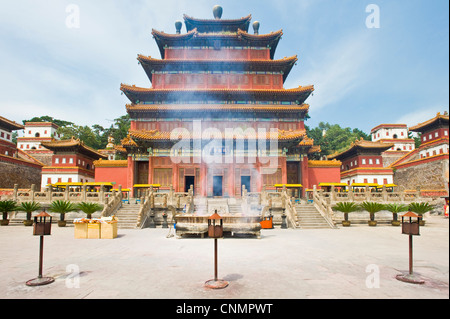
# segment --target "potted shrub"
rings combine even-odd
[[[0,225],[2,226],[6,226],[9,224],[8,213],[10,212],[17,211],[18,209],[17,203],[13,200],[3,200],[5,201],[0,201],[0,211],[3,215],[3,219],[0,221]]]
[[[360,210],[360,207],[354,202],[338,202],[333,208],[333,210],[338,211],[344,213],[344,219],[341,224],[345,227],[347,227],[351,225],[351,223],[348,219],[348,213],[354,212]]]
[[[92,214],[103,209],[103,206],[97,203],[89,202],[80,202],[76,207],[77,210],[80,210],[86,213],[88,219],[90,219],[92,218]]]
[[[33,224],[32,216],[32,212],[39,210],[41,207],[41,205],[37,202],[33,202],[35,201],[31,202],[22,202],[19,207],[19,210],[25,212],[26,212],[26,220],[23,221],[24,225],[27,226],[32,226]]]
[[[419,221],[420,226],[424,226],[425,225],[425,221],[423,219],[423,215],[428,212],[433,210],[433,206],[428,203],[423,202],[419,203],[415,202],[414,203],[410,203],[408,207],[408,210],[413,212],[419,215],[420,216]]]
[[[60,215],[60,219],[58,222],[58,226],[61,227],[66,227],[65,214],[69,212],[75,211],[77,210],[75,205],[69,201],[61,200],[56,200],[51,203],[49,210],[52,212],[61,214]]]
[[[385,209],[385,205],[380,203],[374,202],[368,202],[366,201],[361,204],[361,208],[366,211],[369,212],[370,216],[370,220],[368,222],[369,226],[375,226],[377,225],[377,221],[375,221],[375,213]]]
[[[408,210],[408,206],[403,204],[399,204],[393,203],[395,204],[389,204],[385,205],[385,209],[393,213],[393,219],[391,222],[392,226],[400,226],[401,222],[398,219],[398,213],[404,212]]]

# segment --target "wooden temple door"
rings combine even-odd
[[[148,162],[141,161],[137,162],[137,177],[135,185],[136,184],[148,184],[149,166],[149,162]]]
[[[299,167],[298,162],[294,162],[292,163],[287,163],[287,184],[298,184],[299,182],[299,178],[298,169]]]

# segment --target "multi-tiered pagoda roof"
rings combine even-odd
[[[248,15],[239,19],[221,19],[221,7],[214,7],[214,19],[199,19],[183,15],[186,33],[181,33],[182,21],[175,22],[176,34],[170,34],[153,29],[152,34],[161,53],[161,59],[139,54],[137,58],[153,86],[148,88],[125,84],[121,84],[120,89],[132,103],[125,106],[132,119],[143,121],[149,118],[186,117],[195,118],[208,114],[216,117],[222,114],[224,118],[234,117],[244,119],[249,117],[271,119],[269,118],[306,119],[310,107],[305,102],[315,89],[312,85],[302,86],[287,89],[283,86],[291,70],[298,60],[297,56],[285,57],[281,59],[274,59],[276,49],[283,34],[282,30],[265,34],[259,34],[259,22],[253,22],[253,34],[248,33],[252,16]],[[170,131],[137,129],[132,128],[127,139],[123,141],[123,146],[137,146],[139,141],[154,141],[169,140]],[[301,128],[285,130],[279,128],[277,137],[282,141],[291,140],[299,147],[313,147],[313,141],[308,139],[302,123]],[[248,76],[241,82],[233,82],[233,76],[242,75]],[[169,76],[179,76],[173,84],[169,80]],[[267,74],[267,78],[257,78]],[[225,79],[219,77],[225,74]]]

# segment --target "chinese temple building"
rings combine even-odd
[[[185,192],[192,186],[196,195],[233,197],[241,195],[243,184],[250,192],[260,192],[264,186],[270,187],[276,184],[302,184],[304,188],[311,188],[309,174],[313,174],[314,183],[322,168],[326,171],[333,167],[338,173],[340,163],[315,163],[309,168],[308,154],[321,150],[306,134],[304,123],[310,107],[305,102],[315,89],[312,85],[286,89],[283,85],[291,70],[298,60],[296,56],[274,59],[275,51],[283,34],[281,30],[267,34],[259,34],[259,22],[252,23],[253,33],[249,33],[251,15],[238,19],[222,19],[222,7],[216,6],[213,11],[215,19],[199,19],[184,15],[184,22],[187,32],[181,33],[182,21],[175,22],[175,35],[153,30],[152,34],[160,51],[161,58],[138,55],[138,60],[153,85],[149,88],[121,84],[120,89],[131,102],[125,107],[132,121],[128,136],[121,143],[127,154],[127,183],[123,187],[131,188],[136,184],[159,184],[162,188],[172,186],[176,192]],[[123,163],[99,161],[101,168],[113,167]]]
[[[21,150],[30,155],[34,157],[46,165],[51,165],[51,160],[53,152],[49,150],[42,146],[42,142],[50,142],[60,140],[60,134],[56,132],[59,126],[54,123],[50,122],[26,122],[24,126],[24,137],[17,137],[17,147]]]
[[[38,185],[40,182],[41,170],[44,164],[32,156],[19,149],[13,141],[13,131],[19,131],[24,129],[24,126],[6,118],[0,116],[0,198],[3,194],[8,196],[7,189],[12,189],[16,183],[21,188],[28,188],[33,184]]]
[[[409,152],[415,149],[415,142],[413,138],[409,138],[409,132],[408,128],[406,124],[380,124],[372,129],[371,132],[372,142],[381,142],[394,145],[391,148],[382,153],[383,161],[383,166],[386,167],[390,166],[393,162],[397,160]]]
[[[78,139],[71,138],[67,140],[56,140],[49,142],[42,142],[42,146],[53,152],[51,165],[45,166],[42,169],[41,189],[44,189],[47,185],[60,182],[77,183],[95,182],[94,161],[107,158],[108,157],[87,146],[83,142]]]
[[[409,128],[410,131],[418,133],[421,140],[421,145],[414,150],[408,153],[390,165],[395,171],[394,183],[403,185],[408,189],[415,189],[419,187],[426,190],[444,190],[445,195],[448,196],[449,173],[449,116],[447,112],[442,113],[444,114],[439,113],[434,117],[424,122],[418,124]]]
[[[334,159],[342,162],[341,169],[341,182],[349,185],[354,184],[373,184],[384,185],[393,183],[393,169],[388,167],[383,167],[383,162],[382,153],[392,148],[394,144],[390,144],[378,141],[378,142],[367,141],[362,139],[354,142],[345,150],[328,156],[328,159]]]

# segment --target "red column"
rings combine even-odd
[[[256,169],[258,173],[257,181],[256,182],[257,188],[257,192],[261,192],[262,190],[262,182],[263,178],[261,174],[261,164],[258,159],[256,165]]]
[[[153,184],[153,157],[151,156],[149,156],[149,168],[148,172],[149,170],[148,180],[148,184]]]
[[[301,157],[301,163],[300,161],[301,169],[301,176],[302,178],[301,183],[303,186],[302,192],[303,191],[307,188],[311,188],[309,184],[309,176],[308,161],[308,157],[305,155]]]
[[[278,158],[281,163],[282,177],[282,184],[287,184],[287,164],[285,155]]]
[[[227,175],[229,175],[228,186],[228,192],[230,197],[234,197],[235,195],[235,166],[233,161],[233,164],[230,164],[228,170],[229,168],[230,173]]]
[[[207,196],[207,168],[205,164],[201,162],[200,167],[200,192],[203,197]]]
[[[179,168],[178,164],[173,163],[172,166],[172,183],[174,191],[176,192],[180,191],[178,190],[179,178]]]
[[[135,163],[130,155],[127,159],[128,160],[127,173],[127,184],[125,187],[130,189],[131,190],[132,190],[134,183],[135,164]]]

